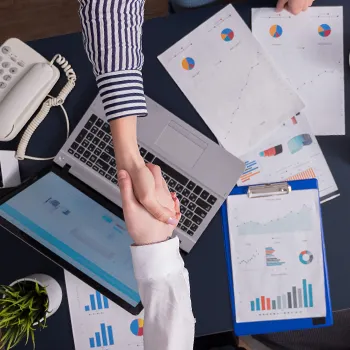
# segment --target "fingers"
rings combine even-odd
[[[276,12],[281,12],[285,7],[288,2],[288,0],[279,0],[276,7]]]
[[[163,187],[163,183],[164,179],[161,172],[161,168],[159,166],[149,163],[146,164],[146,165],[151,172],[154,178],[155,182],[156,188]]]
[[[136,199],[133,191],[133,187],[131,178],[127,171],[123,170],[119,170],[118,173],[118,180],[122,199],[123,207],[129,206],[135,204],[137,204],[137,199]]]
[[[178,222],[176,218],[176,213],[174,216],[174,212],[164,207],[154,198],[145,197],[147,198],[142,201],[142,204],[148,212],[158,220],[167,224],[176,226]]]

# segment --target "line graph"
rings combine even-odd
[[[237,226],[238,234],[241,235],[252,235],[271,234],[275,234],[292,233],[300,231],[311,231],[313,226],[311,220],[312,214],[312,210],[308,206],[304,205],[300,210],[295,212],[291,211],[283,217],[275,219],[265,223],[252,221],[245,222]]]
[[[238,263],[240,265],[247,265],[253,261],[253,260],[259,256],[259,253],[257,249],[249,258],[240,260]]]

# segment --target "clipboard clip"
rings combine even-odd
[[[272,196],[283,195],[289,194],[292,190],[291,186],[286,182],[282,182],[284,183],[278,183],[261,185],[249,186],[247,193],[248,197],[251,198],[255,198]]]

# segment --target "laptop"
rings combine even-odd
[[[0,225],[73,274],[134,315],[138,314],[142,308],[136,280],[134,276],[130,247],[132,241],[127,231],[122,212],[120,194],[116,176],[115,163],[109,126],[103,118],[104,113],[99,97],[92,104],[56,158],[54,164],[33,178],[23,183],[0,200]],[[243,163],[179,119],[151,100],[147,99],[150,115],[146,118],[140,118],[138,128],[140,151],[146,161],[160,165],[163,171],[163,175],[172,191],[176,191],[181,201],[181,209],[184,215],[176,232],[181,241],[181,247],[188,253],[200,237],[206,227],[234,186],[244,167]]]
[[[146,97],[149,114],[147,118],[138,118],[138,141],[140,152],[146,162],[152,163],[160,166],[170,191],[175,192],[180,201],[182,217],[174,233],[179,237],[181,249],[186,252],[190,252],[239,179],[244,170],[245,166],[243,162],[168,111],[151,99]],[[99,95],[93,102],[55,159],[55,163],[62,167],[69,166],[69,172],[117,205],[122,206],[116,173],[116,167],[112,139],[108,122],[104,118],[104,110]]]

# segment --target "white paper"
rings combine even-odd
[[[15,157],[15,151],[0,151],[0,188],[15,187],[21,184],[20,174],[18,161]]]
[[[246,162],[246,168],[238,183],[239,186],[277,182],[287,180],[299,180],[313,178],[317,178],[319,187],[321,200],[323,201],[331,199],[339,195],[338,188],[315,136],[314,137],[304,112],[299,115],[289,119],[266,141],[262,142],[257,148],[240,158]]]
[[[143,326],[143,312],[137,316],[132,315],[117,305],[108,300],[108,309],[105,305],[102,295],[102,301],[99,307],[95,290],[70,273],[65,270],[65,275],[67,294],[71,318],[75,346],[75,350],[86,350],[91,348],[90,338],[94,340],[94,348],[105,350],[143,350]],[[106,329],[106,336],[107,346],[103,346],[103,337],[101,325],[105,325]],[[92,296],[97,310],[93,311],[90,298],[90,294]],[[113,338],[112,345],[111,345],[108,328],[111,327]],[[96,336],[100,338],[101,346],[97,342]]]
[[[228,197],[228,217],[234,287],[236,318],[237,322],[245,322],[288,319],[315,317],[322,317],[326,315],[325,293],[323,259],[318,191],[313,190],[293,191],[287,195],[270,197],[250,198],[246,195],[232,196]]]
[[[277,14],[273,8],[252,9],[252,30],[254,35],[273,58],[277,65],[286,76],[289,81],[306,105],[305,113],[309,119],[314,135],[345,135],[344,79],[343,44],[343,7],[312,7],[295,17],[286,11]],[[275,37],[271,35],[275,33]]]
[[[282,76],[276,69],[246,25],[232,6],[230,4],[158,57],[160,61],[178,85],[220,142],[228,151],[237,156],[241,156],[257,143],[267,138],[281,122],[301,111],[304,106],[302,102]],[[194,67],[190,66],[194,61]]]

